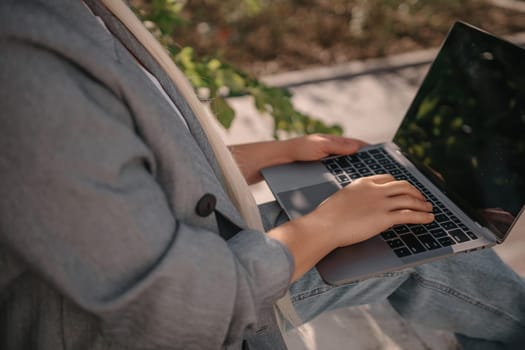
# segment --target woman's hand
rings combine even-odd
[[[295,269],[293,280],[298,278],[317,263],[322,258],[335,248],[358,243],[374,236],[396,224],[421,224],[433,222],[434,218],[431,205],[417,189],[405,181],[397,181],[390,175],[375,175],[356,180],[330,197],[312,212],[300,218],[291,221],[268,232],[269,236],[278,240],[287,246],[294,257]]]
[[[280,241],[287,246],[294,257],[295,267],[293,278],[295,280],[315,265],[318,261],[335,248],[357,243],[372,237],[396,224],[419,224],[432,222],[434,218],[431,205],[417,189],[405,181],[397,181],[390,175],[376,175],[356,180],[330,197],[311,213],[268,231],[269,236]],[[252,184],[262,179],[260,170],[266,167],[296,161],[315,161],[330,155],[351,154],[356,152],[362,147],[366,145],[363,141],[330,135],[313,134],[284,141],[272,141],[233,146],[230,149],[248,183]]]
[[[261,169],[271,166],[297,161],[309,161],[318,160],[332,154],[351,154],[356,152],[367,143],[358,140],[332,135],[313,134],[283,141],[270,141],[230,146],[230,150],[248,183],[252,184],[262,180]]]
[[[340,155],[356,153],[360,148],[367,145],[364,141],[333,135],[313,134],[284,141],[285,145],[282,147],[286,147],[292,161],[309,161],[318,160],[331,155]]]
[[[396,224],[414,224],[429,223],[433,221],[432,206],[416,188],[406,181],[398,181],[389,174],[364,177],[356,180],[330,197],[310,214],[314,220],[325,227],[320,229],[331,234],[333,244],[338,247],[354,244],[372,237]]]

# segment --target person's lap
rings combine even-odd
[[[462,343],[482,348],[484,343],[473,339],[492,339],[496,340],[511,339],[519,343],[525,341],[525,285],[524,280],[503,263],[491,249],[483,251],[459,255],[396,272],[388,273],[363,281],[337,286],[328,285],[322,279],[315,268],[308,272],[290,287],[292,302],[302,320],[308,322],[320,314],[334,309],[373,303],[388,300],[395,309],[404,317],[419,324],[461,334],[460,339]],[[277,204],[267,204],[265,213],[271,224],[278,225],[286,220]],[[494,349],[496,345],[491,343],[488,347]]]
[[[459,255],[397,272],[387,273],[367,280],[339,286],[330,286],[323,281],[314,268],[290,287],[290,291],[293,303],[302,320],[307,322],[322,313],[334,309],[379,302],[387,299],[396,310],[405,318],[419,324],[460,334],[469,338],[500,340],[508,339],[518,343],[525,340],[525,285],[524,280],[506,266],[492,250]],[[473,344],[479,347],[483,343],[468,339]],[[460,340],[468,340],[462,336]],[[491,349],[496,345],[490,344]]]

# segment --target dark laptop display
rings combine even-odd
[[[493,231],[496,236],[503,239],[514,219],[521,211],[525,194],[525,50],[481,32],[461,23],[457,23],[433,64],[394,138],[394,142],[401,148],[405,155],[461,208]]]

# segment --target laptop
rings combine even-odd
[[[346,156],[331,156],[317,162],[299,162],[262,169],[263,176],[280,205],[290,219],[305,215],[314,209],[329,196],[358,178],[375,174],[390,173],[397,179],[408,181],[418,188],[434,206],[435,222],[423,225],[396,225],[376,236],[363,242],[334,250],[316,265],[320,275],[329,284],[338,285],[360,280],[460,253],[476,251],[501,243],[508,235],[523,211],[525,200],[525,63],[525,50],[461,21],[453,25],[420,87],[392,141],[365,147],[355,154]]]

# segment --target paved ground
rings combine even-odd
[[[336,122],[342,125],[347,136],[356,137],[372,143],[391,139],[436,51],[431,50],[377,60],[350,63],[341,66],[291,73],[264,78],[270,84],[290,87],[294,95],[294,102],[297,108],[328,122]],[[426,349],[457,349],[453,337],[449,334],[421,328],[402,320],[387,303],[339,310],[325,314],[295,331],[286,338],[291,350],[372,349]],[[232,128],[223,134],[227,144],[271,139],[271,119],[257,114],[248,97],[231,100],[238,114]],[[512,232],[511,240],[498,249],[499,254],[520,273],[525,276],[525,259],[522,253],[525,249],[525,221]],[[254,194],[259,203],[274,199],[264,183],[253,187]],[[518,42],[525,43],[524,35],[517,37]]]

